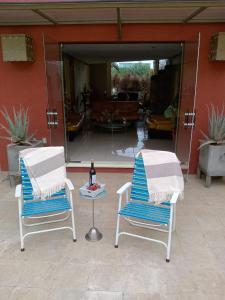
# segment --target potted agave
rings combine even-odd
[[[25,109],[21,107],[17,112],[14,107],[12,113],[13,117],[11,117],[7,109],[3,108],[0,112],[5,120],[6,125],[0,123],[0,128],[6,132],[7,136],[2,136],[0,137],[10,141],[11,143],[7,145],[8,170],[9,174],[10,184],[14,183],[15,176],[18,176],[19,166],[19,151],[20,151],[29,147],[39,147],[43,145],[43,141],[34,139],[34,134],[28,134],[29,126],[28,109]]]
[[[205,186],[208,187],[211,185],[211,180],[213,176],[225,176],[225,113],[224,104],[220,110],[219,107],[215,107],[211,104],[211,108],[208,113],[209,117],[208,134],[202,133],[205,139],[201,140],[199,160],[198,174],[200,178],[202,173],[206,174],[206,179]]]

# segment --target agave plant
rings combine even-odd
[[[211,108],[209,109],[208,107],[208,115],[209,119],[208,130],[208,135],[203,132],[202,133],[204,137],[204,138],[201,142],[200,148],[210,144],[225,144],[225,107],[223,103],[222,108],[220,111],[219,107],[215,107],[215,106],[211,104]]]
[[[4,118],[7,124],[7,126],[6,126],[1,123],[0,124],[0,129],[2,129],[6,132],[8,136],[3,136],[1,137],[9,140],[13,143],[21,145],[32,145],[31,141],[33,140],[34,134],[29,135],[28,132],[29,124],[28,113],[28,109],[25,109],[21,107],[17,112],[13,106],[13,117],[11,117],[7,109],[3,108],[0,112]]]

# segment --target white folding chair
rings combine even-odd
[[[175,230],[175,207],[179,194],[175,192],[170,200],[159,205],[155,205],[149,201],[149,195],[143,160],[141,156],[140,156],[135,159],[134,171],[132,181],[125,184],[117,191],[119,198],[117,221],[116,231],[115,248],[118,248],[118,243],[120,235],[126,235],[162,244],[166,247],[166,262],[170,262],[171,243],[172,231]],[[125,231],[120,232],[120,219],[121,217],[134,226],[156,230],[168,233],[167,242],[161,240],[155,239]],[[124,193],[126,197],[126,203],[122,208],[122,200]]]
[[[66,184],[65,188],[54,194],[50,197],[46,199],[34,199],[32,195],[32,191],[33,191],[30,179],[27,172],[26,168],[22,159],[20,159],[20,165],[21,179],[22,183],[16,186],[15,196],[18,200],[19,212],[19,223],[20,233],[21,247],[21,251],[24,251],[24,239],[28,236],[46,232],[67,229],[71,230],[73,235],[73,241],[76,242],[76,233],[74,217],[73,206],[72,192],[74,189],[72,182],[68,179],[66,179]],[[71,217],[72,226],[64,226],[38,230],[28,232],[24,234],[23,232],[24,226],[30,227],[65,221]]]

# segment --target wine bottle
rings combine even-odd
[[[89,173],[89,186],[90,186],[96,183],[96,171],[94,167],[94,163],[92,159],[91,161],[91,167]]]

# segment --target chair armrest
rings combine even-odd
[[[74,186],[70,179],[67,178],[66,181],[66,186],[68,187],[69,191],[70,191],[74,190]]]
[[[177,200],[179,196],[179,193],[178,192],[174,192],[172,197],[170,201],[171,204],[176,204]]]
[[[18,185],[16,185],[15,193],[15,197],[18,198],[20,198],[22,194],[22,185],[20,184]]]
[[[131,188],[131,182],[129,182],[125,183],[118,191],[117,189],[117,194],[120,195],[122,195],[130,186]]]

